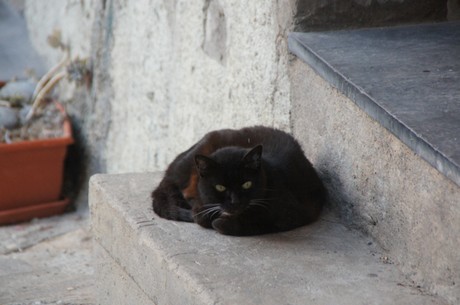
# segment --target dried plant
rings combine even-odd
[[[61,32],[56,28],[48,38],[47,41],[51,47],[59,49],[63,51],[64,55],[60,62],[51,68],[38,82],[32,97],[32,106],[26,116],[26,122],[30,121],[34,116],[41,105],[44,99],[61,80],[66,77],[79,83],[80,83],[90,75],[90,69],[87,60],[78,58],[70,61],[70,50],[68,46],[62,42]]]

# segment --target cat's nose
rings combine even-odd
[[[236,196],[233,192],[231,195],[231,204],[233,205],[237,205],[239,204],[239,200],[238,196]]]

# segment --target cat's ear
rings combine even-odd
[[[213,160],[205,156],[201,155],[196,155],[195,158],[195,162],[197,169],[199,173],[202,177],[208,174],[212,169],[216,167],[217,163]]]
[[[243,158],[244,167],[247,168],[257,170],[259,169],[261,165],[262,153],[262,145],[258,145],[251,149]]]

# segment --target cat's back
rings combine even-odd
[[[263,154],[264,158],[274,164],[286,166],[290,163],[298,163],[297,161],[301,159],[308,163],[298,142],[289,134],[281,130],[270,127],[262,126],[254,126],[240,129],[223,129],[210,132],[203,137],[200,141],[187,151],[182,154],[178,159],[186,158],[192,160],[196,154],[200,154],[208,156],[221,148],[230,147],[240,147],[249,149],[259,145],[263,145]]]
[[[278,129],[268,127],[260,126],[253,127],[249,127],[247,131],[254,139],[256,143],[254,144],[263,144],[263,153],[266,158],[273,159],[285,159],[284,162],[289,160],[296,156],[300,157],[304,156],[301,148],[299,144],[292,135],[288,133]],[[243,132],[246,129],[242,129]]]
[[[298,146],[296,140],[289,134],[278,129],[262,126],[255,126],[239,129],[224,129],[211,132],[206,135],[204,139],[209,146],[216,146],[220,148],[227,146],[236,146],[250,148],[260,144],[264,145],[264,151],[273,151],[282,150],[291,146]]]

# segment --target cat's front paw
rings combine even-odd
[[[225,235],[239,235],[239,226],[237,222],[230,218],[222,217],[213,220],[212,223],[212,227],[218,232]]]
[[[220,210],[214,205],[204,205],[203,207],[197,208],[193,211],[193,216],[194,222],[205,228],[212,228],[212,222],[220,216]]]

